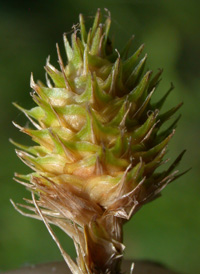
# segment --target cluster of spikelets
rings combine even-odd
[[[147,56],[139,60],[143,45],[131,56],[127,57],[130,41],[121,53],[113,49],[111,41],[108,37],[111,21],[109,12],[104,24],[101,20],[101,14],[98,10],[92,27],[87,34],[82,15],[78,29],[73,30],[71,46],[65,35],[64,42],[68,61],[66,66],[62,61],[58,45],[57,49],[60,71],[51,65],[48,59],[45,69],[47,73],[47,87],[40,82],[36,84],[31,75],[31,87],[34,91],[31,95],[37,105],[29,111],[15,104],[28,118],[35,128],[17,126],[21,131],[29,135],[37,145],[29,147],[13,142],[20,150],[16,150],[17,154],[22,161],[32,169],[33,173],[26,175],[16,174],[16,180],[27,187],[32,192],[32,200],[26,199],[27,205],[14,205],[18,211],[27,216],[43,220],[49,231],[59,247],[64,258],[73,273],[120,273],[120,265],[124,248],[122,241],[122,226],[144,204],[158,197],[162,189],[170,182],[177,178],[177,171],[173,171],[183,155],[183,152],[166,171],[154,172],[158,167],[165,162],[163,159],[168,143],[174,134],[174,129],[178,119],[167,129],[160,131],[160,127],[177,111],[181,104],[160,115],[160,110],[171,88],[159,102],[152,104],[151,98],[159,82],[161,71],[152,76],[152,71],[143,72]],[[60,228],[73,239],[77,253],[77,263],[73,261],[62,248],[49,224],[54,224]],[[23,212],[19,206],[32,211],[32,213]]]

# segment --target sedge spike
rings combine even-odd
[[[16,152],[18,157],[34,171],[27,175],[15,174],[15,180],[25,186],[32,194],[31,199],[26,199],[26,204],[16,204],[11,201],[17,211],[26,216],[42,220],[61,252],[65,261],[73,274],[98,274],[103,273],[112,274],[121,273],[121,264],[125,247],[123,243],[123,225],[145,204],[160,196],[161,190],[178,177],[176,167],[180,161],[183,153],[174,162],[169,168],[161,172],[156,172],[157,167],[166,162],[164,158],[169,141],[173,137],[178,119],[167,130],[160,132],[160,127],[179,109],[180,105],[164,113],[160,113],[160,109],[166,99],[169,92],[157,103],[151,104],[151,98],[157,88],[162,70],[153,76],[152,71],[145,71],[145,66],[147,55],[142,56],[144,45],[140,47],[128,58],[128,52],[132,38],[121,53],[114,49],[108,35],[111,22],[111,16],[109,12],[104,23],[100,10],[98,10],[91,28],[87,32],[83,16],[80,14],[80,32],[75,27],[70,42],[64,34],[64,42],[67,58],[67,65],[63,62],[58,44],[56,45],[60,70],[56,69],[50,62],[49,57],[45,66],[47,86],[40,82],[35,83],[31,74],[32,97],[36,105],[33,109],[27,110],[15,104],[17,108],[25,114],[31,123],[31,127],[24,127],[16,125],[22,132],[30,136],[36,145],[31,146],[25,146],[12,141],[17,148]],[[73,239],[77,254],[76,264],[63,249],[51,227],[51,223],[57,226]],[[135,272],[133,263],[129,273]]]

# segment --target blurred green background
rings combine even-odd
[[[112,13],[112,24],[111,35],[115,42],[116,48],[120,49],[133,33],[136,37],[133,44],[132,51],[145,41],[145,51],[149,54],[147,66],[155,71],[159,68],[164,68],[163,79],[154,97],[155,100],[159,99],[169,87],[172,80],[176,88],[166,102],[166,108],[183,101],[184,105],[181,109],[182,117],[175,135],[169,147],[168,157],[173,158],[185,148],[187,152],[180,166],[180,172],[192,166],[191,171],[163,190],[163,197],[144,207],[125,227],[125,243],[127,247],[124,254],[128,258],[148,259],[162,263],[182,273],[200,273],[199,259],[200,253],[200,201],[199,197],[200,189],[200,144],[199,140],[200,130],[199,120],[200,108],[200,68],[199,64],[200,56],[200,20],[199,16],[200,2],[195,0],[186,1],[182,0],[100,0],[65,0],[29,1],[0,1],[0,87],[1,121],[0,163],[1,169],[0,178],[0,271],[19,267],[23,265],[58,260],[62,260],[60,253],[45,228],[41,222],[23,217],[14,210],[9,201],[10,197],[17,202],[21,202],[23,197],[29,197],[29,193],[20,185],[14,182],[12,178],[15,171],[22,173],[28,171],[16,156],[13,147],[8,141],[8,137],[26,143],[27,139],[14,128],[11,122],[13,120],[24,126],[26,119],[12,105],[12,101],[28,108],[34,105],[29,95],[30,91],[29,85],[30,73],[34,72],[34,79],[45,80],[43,67],[46,61],[46,57],[50,54],[52,63],[57,67],[57,61],[55,43],[58,42],[63,53],[62,33],[70,32],[72,24],[78,23],[78,13],[83,13],[86,17],[86,21],[90,22],[98,7],[102,8],[107,7]],[[64,245],[71,255],[75,256],[72,242],[58,231],[59,238],[64,241]]]

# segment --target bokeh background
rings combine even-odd
[[[191,171],[170,185],[163,192],[163,197],[145,206],[125,227],[125,243],[127,247],[124,255],[128,258],[147,259],[162,263],[169,267],[182,273],[196,274],[200,272],[199,258],[200,254],[200,179],[200,144],[199,140],[200,130],[199,120],[200,112],[200,32],[200,2],[195,0],[186,1],[182,0],[94,0],[50,0],[4,1],[0,0],[0,123],[1,121],[0,164],[1,169],[0,176],[0,270],[6,270],[20,267],[29,264],[58,260],[62,260],[58,250],[43,224],[38,221],[23,217],[14,210],[9,201],[10,197],[16,202],[21,202],[23,197],[29,197],[29,193],[20,185],[12,180],[13,174],[16,170],[21,173],[30,171],[20,161],[15,154],[13,146],[8,141],[8,137],[28,144],[27,138],[16,130],[10,121],[14,120],[23,126],[27,120],[12,106],[12,102],[16,102],[28,108],[34,105],[29,95],[30,91],[29,85],[30,73],[34,71],[34,78],[44,80],[44,67],[47,55],[51,55],[51,62],[57,67],[57,61],[55,43],[58,42],[63,53],[62,33],[70,32],[72,24],[77,23],[80,11],[86,16],[86,21],[90,22],[98,7],[107,8],[112,12],[112,21],[111,36],[115,43],[116,48],[120,49],[133,33],[136,37],[131,51],[135,50],[141,43],[145,42],[145,51],[149,54],[147,66],[155,71],[159,68],[164,68],[163,79],[153,99],[158,100],[170,86],[170,81],[174,83],[175,89],[167,100],[166,107],[174,106],[183,100],[184,105],[179,112],[182,116],[176,133],[169,147],[168,157],[173,158],[185,148],[187,152],[180,166],[180,172],[192,166]],[[72,241],[59,232],[59,237],[71,255],[75,256]]]

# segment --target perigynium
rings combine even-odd
[[[178,118],[165,130],[159,130],[162,126],[179,108],[181,104],[162,114],[161,108],[172,88],[156,103],[151,103],[151,98],[157,88],[162,70],[153,75],[151,70],[146,71],[145,66],[147,55],[141,56],[144,46],[140,46],[131,56],[127,57],[131,39],[120,53],[112,47],[112,43],[108,36],[111,22],[111,17],[108,11],[105,22],[101,20],[101,13],[99,9],[96,14],[92,28],[87,32],[82,14],[80,17],[80,22],[71,35],[71,46],[64,34],[64,43],[68,61],[64,64],[57,44],[58,61],[60,66],[60,71],[51,65],[48,58],[45,68],[47,75],[46,80],[47,86],[40,82],[35,83],[31,74],[31,87],[33,91],[31,95],[37,106],[28,111],[17,104],[13,104],[24,113],[33,125],[24,127],[15,124],[21,131],[29,135],[37,145],[31,146],[25,146],[12,141],[18,148],[16,152],[19,158],[34,171],[27,175],[15,174],[15,179],[31,191],[32,199],[26,199],[27,204],[13,204],[18,211],[27,216],[42,220],[45,224],[59,248],[72,273],[85,273],[89,274],[98,273],[121,273],[120,266],[125,246],[123,244],[123,225],[145,204],[160,196],[161,189],[181,175],[174,170],[182,157],[183,153],[165,170],[161,172],[155,171],[158,167],[166,162],[163,158],[166,152],[167,145],[174,134]],[[56,225],[72,238],[77,252],[77,259],[76,264],[62,248],[52,229],[51,224]],[[31,212],[22,211],[20,207]]]

